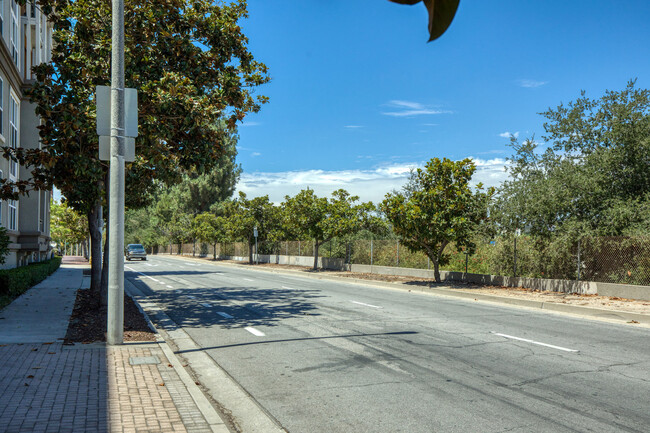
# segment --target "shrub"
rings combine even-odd
[[[55,257],[45,262],[31,264],[27,266],[12,269],[0,270],[0,295],[10,296],[12,300],[19,296],[31,287],[42,281],[59,268],[61,261],[61,257]]]

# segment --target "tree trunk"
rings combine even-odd
[[[213,259],[216,260],[216,250],[217,242],[215,242],[213,246]]]
[[[108,282],[109,260],[109,227],[107,224],[105,234],[106,234],[105,239],[103,258],[104,259],[103,263],[101,279],[101,290],[100,297],[102,305],[107,306],[108,302]]]
[[[253,245],[249,239],[248,245],[249,247],[249,264],[254,264],[253,257]]]
[[[196,240],[194,238],[193,243],[192,256],[195,257],[196,244]]]
[[[314,259],[313,270],[317,270],[318,268],[318,261],[319,247],[319,243],[317,239],[314,244]]]
[[[439,269],[439,264],[437,256],[433,261],[434,267],[434,276],[436,283],[440,283],[441,281]]]
[[[87,216],[88,220],[88,228],[90,233],[91,243],[91,281],[90,288],[94,295],[93,298],[97,299],[97,309],[100,305],[101,280],[102,266],[101,249],[102,235],[101,230],[103,226],[102,213],[102,205],[97,201],[90,211]]]

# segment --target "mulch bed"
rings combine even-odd
[[[103,306],[97,309],[97,295],[88,289],[77,290],[76,300],[63,344],[79,343],[106,342],[107,308]],[[155,341],[155,336],[142,313],[131,298],[125,294],[124,299],[124,341],[134,342],[141,341]]]

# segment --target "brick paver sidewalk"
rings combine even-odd
[[[157,343],[106,347],[102,345],[83,345],[65,346],[58,342],[47,344],[0,344],[0,432],[207,432],[213,432],[192,399],[185,386]]]

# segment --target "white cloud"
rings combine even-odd
[[[519,136],[519,131],[512,133],[508,131],[506,131],[497,135],[501,136],[499,137],[506,138],[510,138],[511,134],[512,135],[516,138],[520,137]]]
[[[383,112],[381,114],[396,117],[408,117],[420,115],[450,114],[452,111],[435,109],[416,102],[396,100],[392,100],[386,105],[398,111]]]
[[[472,179],[472,184],[476,185],[479,182],[483,183],[485,188],[492,187],[492,186],[497,187],[509,177],[505,169],[507,162],[504,158],[496,158],[487,160],[476,158],[472,158],[477,168]]]
[[[359,125],[346,125],[344,126],[345,128],[354,129],[363,128],[363,126]]]
[[[259,152],[254,152],[252,153],[251,154],[252,157],[257,157],[263,155]]]
[[[424,162],[387,165],[373,169],[361,170],[341,170],[337,171],[309,170],[269,173],[243,173],[237,186],[237,191],[243,191],[250,197],[268,195],[272,202],[281,203],[286,195],[293,196],[303,189],[308,187],[314,190],[318,196],[328,196],[336,189],[343,188],[354,195],[358,195],[361,201],[371,201],[378,203],[383,199],[386,193],[401,189],[406,182],[411,168],[424,166]],[[482,182],[486,187],[497,186],[507,178],[507,174],[504,169],[506,160],[499,158],[488,160],[474,159],[477,167],[472,184]]]
[[[521,79],[517,81],[517,82],[520,87],[529,88],[536,88],[544,85],[548,83],[548,81],[542,81],[527,79]]]

